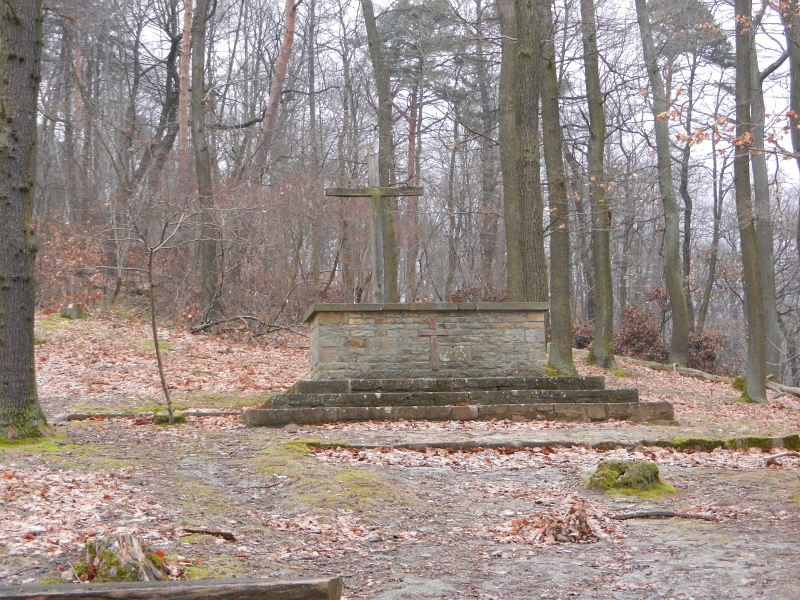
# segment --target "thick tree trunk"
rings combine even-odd
[[[508,300],[513,301],[546,301],[548,297],[548,284],[543,239],[543,206],[540,181],[539,132],[538,102],[539,98],[539,48],[538,11],[536,0],[515,0],[513,8],[514,27],[518,41],[503,40],[503,53],[501,69],[501,99],[506,94],[513,96],[513,113],[508,112],[509,106],[501,107],[501,160],[503,165],[507,262]],[[509,7],[503,6],[501,10],[501,28],[511,14]],[[512,178],[507,177],[513,171]]]
[[[642,41],[645,63],[653,96],[653,113],[655,121],[655,131],[659,188],[664,209],[665,228],[664,239],[664,268],[666,284],[672,312],[672,331],[670,351],[670,362],[686,367],[688,355],[688,336],[690,328],[688,308],[681,273],[680,250],[680,216],[672,173],[668,119],[669,105],[658,64],[651,28],[648,9],[645,0],[636,0],[637,17]]]
[[[755,225],[755,216],[752,199],[750,177],[750,145],[753,140],[751,121],[751,83],[752,15],[752,0],[735,0],[736,28],[736,131],[734,169],[734,179],[737,215],[740,236],[744,278],[744,288],[747,322],[747,358],[745,395],[752,401],[762,402],[766,400],[766,355],[766,330],[763,291],[761,285],[759,251]]]
[[[592,213],[592,250],[595,285],[595,307],[594,336],[589,356],[590,360],[604,368],[611,369],[616,368],[613,350],[613,318],[614,312],[613,285],[610,254],[610,231],[612,222],[611,211],[607,201],[604,171],[604,152],[606,125],[599,71],[599,56],[596,37],[596,21],[593,0],[581,0],[582,30],[586,84],[589,115],[589,143],[588,147],[589,183],[588,187]]]
[[[370,56],[374,73],[378,99],[378,149],[379,183],[383,188],[390,184],[393,149],[392,134],[392,101],[390,85],[390,75],[383,56],[382,48],[373,7],[372,0],[360,0],[364,16]],[[384,294],[382,302],[395,303],[399,301],[398,280],[398,256],[393,216],[396,206],[396,199],[385,196],[381,198],[381,209],[380,220],[383,236]]]
[[[519,133],[516,126],[516,98],[514,92],[514,86],[518,77],[518,44],[514,0],[497,0],[501,36],[501,66],[499,86],[499,141],[503,188],[504,216],[504,226],[506,238],[507,291],[509,300],[517,300],[523,297],[521,270],[522,257],[520,245],[511,241],[521,239],[521,225],[520,212],[521,194],[519,177],[516,167],[516,158],[519,153]]]
[[[219,301],[217,252],[218,232],[214,222],[214,200],[209,147],[205,123],[205,61],[206,29],[209,7],[209,0],[196,0],[196,4],[192,30],[192,92],[191,96],[192,108],[192,141],[194,146],[198,191],[201,213],[201,238],[200,242],[202,289],[202,307],[204,320],[214,320],[220,316]]]
[[[563,156],[562,130],[560,120],[559,97],[555,58],[554,38],[555,34],[551,0],[540,0],[541,83],[543,148],[548,186],[548,198],[550,218],[550,310],[551,338],[548,367],[560,375],[576,375],[572,352],[572,313],[570,299],[571,267],[568,194]]]
[[[753,181],[753,192],[755,215],[755,229],[758,242],[762,292],[763,290],[766,333],[766,370],[768,379],[780,380],[780,335],[777,306],[774,256],[768,168],[765,151],[765,116],[766,110],[763,91],[763,82],[767,75],[776,68],[785,60],[785,55],[763,72],[759,72],[756,47],[754,42],[751,51],[751,112],[753,140],[752,144],[755,149],[750,155]]]
[[[547,302],[549,298],[546,261],[544,247],[543,201],[540,177],[539,119],[540,79],[540,35],[538,0],[515,0],[518,39],[517,78],[514,91],[517,100],[515,104],[516,124],[519,134],[519,144],[516,165],[520,187],[520,212],[515,216],[521,223],[520,237],[516,240],[507,237],[507,243],[520,245],[521,264],[514,268],[509,263],[509,274],[522,275],[522,296],[514,298],[509,294],[509,301]]]
[[[38,401],[35,374],[34,339],[35,286],[34,277],[35,248],[32,219],[36,165],[36,138],[38,93],[40,78],[43,5],[40,0],[5,0],[0,6],[0,99],[0,435],[9,438],[38,436],[47,424]]]

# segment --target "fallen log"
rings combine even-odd
[[[241,579],[103,584],[93,584],[34,586],[16,586],[12,588],[0,588],[0,600],[225,600],[341,600],[342,580],[338,578],[283,581],[263,579]]]

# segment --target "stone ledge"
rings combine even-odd
[[[634,389],[570,390],[515,390],[425,391],[389,392],[321,393],[286,393],[273,396],[260,408],[358,407],[406,406],[487,405],[501,404],[510,405],[537,403],[572,404],[583,403],[589,404],[608,403],[638,403],[638,391]]]
[[[465,378],[417,378],[357,379],[327,380],[302,380],[296,382],[285,392],[295,394],[345,393],[364,392],[418,392],[435,391],[440,392],[473,390],[496,391],[509,390],[597,390],[604,389],[604,378],[597,376],[586,376],[582,377],[487,377]]]
[[[281,427],[290,423],[299,424],[321,424],[350,421],[380,421],[413,420],[445,421],[505,419],[516,420],[552,420],[585,422],[605,420],[609,418],[642,422],[674,421],[674,407],[668,402],[649,403],[555,404],[551,403],[507,404],[459,406],[393,406],[371,407],[334,407],[251,409],[244,412],[243,418],[247,427]]]
[[[406,304],[396,303],[372,304],[347,304],[341,303],[313,304],[303,317],[303,322],[308,322],[314,314],[322,312],[422,312],[485,311],[549,311],[549,303],[543,302],[499,302],[497,303],[410,303]]]

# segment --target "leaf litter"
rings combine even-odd
[[[345,576],[346,598],[394,598],[392,590],[405,590],[400,598],[526,598],[533,584],[543,597],[703,597],[704,589],[737,597],[757,590],[781,596],[790,579],[780,549],[798,528],[797,505],[777,499],[793,495],[800,461],[789,455],[767,470],[765,460],[776,452],[747,451],[681,452],[663,448],[544,447],[471,451],[319,448],[312,455],[323,466],[372,471],[414,491],[417,499],[409,505],[387,503],[372,512],[288,504],[294,479],[255,473],[246,461],[264,446],[266,432],[245,429],[237,416],[195,417],[184,427],[157,428],[146,419],[109,419],[64,427],[70,442],[95,446],[94,456],[129,460],[126,468],[81,468],[78,456],[67,462],[24,453],[0,454],[0,584],[28,582],[66,564],[91,536],[128,532],[144,538],[180,566],[232,565],[240,576]],[[159,392],[145,325],[124,321],[89,321],[42,332],[47,343],[37,346],[39,387],[49,415],[63,413],[77,400],[121,408]],[[283,389],[308,373],[305,341],[258,344],[217,336],[194,336],[166,329],[168,376],[177,390],[259,393]],[[770,394],[770,403],[758,406],[737,403],[730,386],[625,364],[632,377],[616,378],[577,361],[582,374],[604,374],[610,387],[639,387],[642,401],[671,400],[679,422],[744,422],[788,432],[800,432],[800,403],[792,397]],[[445,440],[484,435],[501,436],[599,431],[612,437],[632,426],[621,422],[590,424],[497,421],[491,422],[378,422],[328,425],[267,433],[267,439],[302,440],[311,435],[369,441],[386,435]],[[597,463],[607,458],[654,459],[681,491],[676,498],[645,500],[609,497],[587,492],[582,485]],[[713,580],[663,586],[677,568],[696,567],[698,535],[712,535],[697,527],[728,527],[737,536],[713,557],[713,542],[701,543],[711,564],[723,564],[741,576],[724,586]],[[648,507],[714,515],[719,524],[621,522],[610,518],[617,513]],[[225,508],[215,513],[201,510],[202,498],[171,484],[183,477],[201,481]],[[236,543],[219,538],[187,544],[180,526],[235,529]],[[666,545],[647,531],[684,532]],[[758,563],[747,558],[749,551],[765,547]]]

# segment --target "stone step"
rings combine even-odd
[[[299,394],[378,392],[435,391],[440,392],[474,390],[571,390],[595,390],[604,388],[604,378],[595,376],[589,377],[490,377],[468,378],[412,378],[390,379],[355,379],[298,381],[288,389],[286,393]]]
[[[562,390],[523,389],[502,391],[488,390],[450,391],[445,392],[435,391],[346,393],[287,393],[274,395],[261,408],[296,408],[329,406],[354,407],[411,406],[479,405],[502,404],[506,405],[536,403],[626,403],[638,401],[638,391],[634,389]]]
[[[355,421],[389,421],[402,420],[455,421],[500,419],[521,420],[549,420],[586,422],[612,419],[645,422],[674,420],[673,405],[667,402],[642,403],[638,402],[610,403],[543,403],[448,406],[361,406],[347,407],[337,406],[294,408],[250,409],[245,411],[243,416],[246,426],[281,427],[290,423],[300,425]]]

